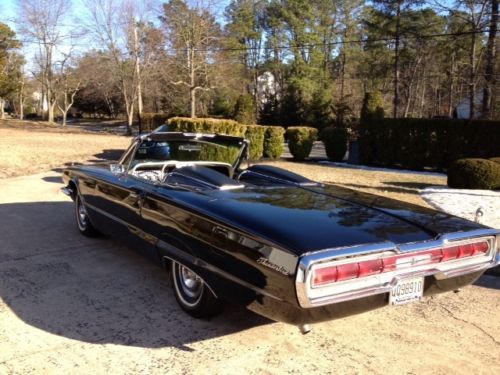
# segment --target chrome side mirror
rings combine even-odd
[[[122,174],[125,172],[125,169],[123,165],[121,164],[111,164],[110,166],[110,170],[113,174],[117,175]]]

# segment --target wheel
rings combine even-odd
[[[99,234],[90,221],[85,207],[84,207],[83,203],[79,194],[76,194],[75,201],[75,214],[76,218],[77,226],[79,230],[83,235],[91,237]]]
[[[221,300],[216,297],[201,278],[194,272],[188,268],[173,261],[171,263],[171,274],[174,294],[178,303],[183,310],[195,318],[207,319],[215,315],[221,311],[222,305]]]

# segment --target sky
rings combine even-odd
[[[22,52],[27,61],[27,70],[35,69],[34,59],[37,49],[35,43],[24,40],[18,31],[20,26],[16,20],[18,11],[19,0],[0,0],[0,22],[6,23],[10,27],[18,33],[17,38],[23,42]],[[76,19],[86,13],[82,0],[67,0],[70,5],[70,12],[65,23],[70,25],[77,24],[81,24],[82,21]],[[218,11],[218,19],[222,22],[224,21],[223,12],[230,0],[188,0],[188,2],[209,1],[216,3]],[[133,0],[142,5],[149,1],[153,4],[155,16],[161,14],[161,5],[165,0]],[[90,40],[78,40],[77,46],[73,48],[77,53],[91,49],[93,42]],[[58,47],[60,51],[65,52],[69,51],[70,45],[63,45]]]

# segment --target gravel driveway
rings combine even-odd
[[[78,235],[73,219],[72,202],[59,191],[61,184],[56,173],[0,180],[0,374],[57,373],[159,373],[242,373],[264,374],[268,373],[397,374],[500,374],[500,278],[484,277],[475,285],[466,288],[459,293],[442,295],[408,306],[384,309],[313,326],[312,333],[302,336],[295,327],[269,321],[238,307],[229,306],[225,313],[209,322],[194,320],[180,311],[172,295],[167,275],[137,253],[110,239],[89,239]]]

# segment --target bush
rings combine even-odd
[[[448,170],[448,186],[453,188],[474,189],[486,189],[490,190],[495,189],[500,189],[500,164],[497,163],[490,160],[482,159],[472,158],[470,159],[460,159],[451,164]]]
[[[383,119],[384,117],[383,99],[382,95],[380,91],[375,91],[371,93],[366,92],[363,101],[363,103],[360,115],[360,122],[369,121]]]
[[[312,149],[313,144],[317,137],[317,129],[308,127],[289,127],[286,131],[286,136],[288,140],[288,146],[290,151],[293,156],[294,160],[299,161],[303,161],[307,157],[308,157]]]
[[[249,154],[249,160],[256,160],[260,159],[263,155],[264,147],[264,138],[266,127],[257,125],[247,125],[246,128],[245,138],[250,141]]]
[[[472,120],[414,119],[377,119],[360,123],[360,155],[362,163],[371,165],[394,166],[412,169],[423,169],[427,167],[439,170],[446,168],[453,161],[464,158],[482,158],[486,159],[498,156],[498,139],[500,139],[500,121]]]
[[[240,95],[237,100],[235,107],[234,118],[237,122],[244,124],[254,124],[256,119],[255,116],[255,108],[253,98],[249,93],[244,95]]]
[[[494,158],[489,158],[489,160],[497,163],[500,163],[500,157],[492,157]]]
[[[285,129],[281,127],[277,126],[268,126],[265,133],[264,146],[264,155],[269,158],[274,159],[280,158],[284,150],[284,137]]]
[[[243,137],[246,132],[246,126],[238,123],[233,120],[205,118],[191,118],[175,117],[168,120],[168,123],[171,131],[186,132],[211,133],[218,134],[223,134]]]
[[[142,129],[140,129],[144,132],[150,132],[162,125],[167,123],[168,118],[168,114],[158,113],[142,113],[141,118],[141,125]]]
[[[338,127],[337,128],[331,127],[327,127],[321,132],[320,137],[324,144],[326,153],[329,160],[334,161],[342,161],[344,157],[347,150],[348,134],[346,129]]]

